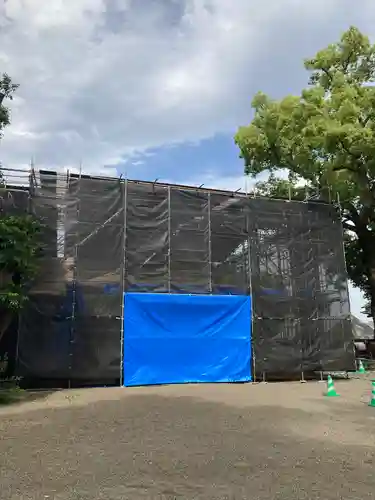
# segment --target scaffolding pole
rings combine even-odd
[[[125,335],[124,327],[125,305],[126,279],[127,279],[126,264],[126,253],[127,231],[127,207],[128,185],[128,181],[126,178],[124,182],[123,205],[123,253],[122,258],[121,287],[122,293],[121,304],[121,318],[120,351],[120,387],[124,386],[124,333]]]
[[[248,276],[248,282],[250,302],[251,324],[251,328],[250,357],[252,364],[252,369],[253,381],[256,382],[255,356],[254,341],[253,343],[254,334],[254,314],[253,299],[252,276],[252,260],[251,241],[252,227],[250,224],[250,208],[248,205],[248,209],[246,214],[247,238],[247,244]]]
[[[73,266],[72,289],[72,306],[70,322],[69,354],[69,374],[68,387],[71,388],[71,375],[73,355],[73,347],[75,331],[76,298],[77,278],[77,269],[78,253],[79,225],[80,201],[79,195],[80,193],[82,170],[82,163],[80,163],[77,191],[76,198],[76,222],[75,240],[74,251]],[[70,174],[68,174],[67,182],[68,194],[70,190]]]
[[[172,187],[168,186],[168,293],[171,293],[171,188]]]
[[[76,246],[81,246],[94,236],[102,229],[112,222],[124,209],[122,206],[116,213],[111,216],[103,223],[96,228],[88,235],[82,240],[76,244],[78,245]]]
[[[212,281],[212,244],[211,223],[211,193],[208,193],[208,270],[209,274],[208,278],[209,286],[209,293],[212,294],[212,288],[213,290]]]

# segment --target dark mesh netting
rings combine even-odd
[[[320,203],[302,203],[251,198],[237,193],[227,193],[141,182],[39,172],[32,175],[29,208],[44,224],[41,272],[32,290],[29,303],[22,316],[19,340],[19,371],[21,375],[43,378],[107,381],[121,378],[123,326],[123,292],[154,293],[252,295],[252,319],[253,367],[256,375],[269,374],[288,375],[299,372],[354,369],[354,357],[341,224],[339,215],[333,206]]]
[[[126,290],[137,292],[163,292],[168,291],[168,270],[169,226],[168,189],[156,185],[127,182],[126,238],[125,247],[126,256],[125,277]]]
[[[171,229],[170,236],[170,277],[171,291],[178,293],[194,293],[205,294],[209,293],[212,287],[210,273],[210,250],[209,199],[207,193],[190,191],[180,191],[170,189],[170,225]]]
[[[253,301],[253,330],[255,365],[257,372],[282,373],[321,370],[349,370],[353,368],[354,358],[352,344],[352,335],[342,237],[341,223],[334,207],[316,203],[302,203],[249,199],[250,213],[250,236],[251,274]]]
[[[249,250],[248,230],[249,212],[246,198],[225,195],[211,194],[210,198],[211,232],[212,278],[213,285],[212,290],[214,294],[232,294],[241,295],[250,293]]]
[[[122,274],[124,226],[124,184],[115,179],[108,181],[75,176],[63,177],[41,172],[40,177],[34,180],[32,202],[32,211],[43,222],[43,258],[39,277],[32,290],[29,304],[22,318],[19,342],[19,371],[20,375],[56,379],[63,378],[102,381],[113,381],[119,378],[121,359]]]

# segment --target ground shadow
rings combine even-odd
[[[373,448],[319,440],[296,435],[290,426],[310,423],[317,426],[322,418],[331,419],[331,415],[322,416],[313,412],[266,405],[238,406],[187,396],[137,395],[109,401],[101,401],[80,406],[71,405],[64,408],[38,410],[3,419],[2,441],[0,441],[0,467],[8,471],[0,492],[0,498],[11,498],[17,491],[27,491],[31,499],[61,493],[60,498],[88,500],[103,498],[114,500],[157,498],[176,499],[223,499],[328,500],[340,498],[347,500],[370,498],[375,487],[371,456]]]
[[[18,387],[4,387],[0,389],[0,407],[39,400],[45,399],[55,391],[51,390],[41,390],[35,391],[29,390],[25,390]]]

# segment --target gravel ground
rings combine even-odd
[[[349,380],[335,383],[341,398],[326,398],[321,395],[325,386],[317,382],[231,385],[188,385],[126,389],[118,388],[91,389],[56,392],[45,399],[0,409],[0,456],[1,478],[0,499],[80,499],[84,500],[111,499],[267,499],[294,500],[366,499],[375,497],[375,409],[368,406],[371,385],[368,380]]]

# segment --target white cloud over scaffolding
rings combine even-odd
[[[231,131],[250,119],[250,100],[255,91],[262,89],[278,94],[294,90],[303,82],[301,59],[337,37],[350,23],[374,31],[374,5],[366,0],[355,3],[344,0],[305,2],[295,0],[237,1],[219,0],[0,0],[0,71],[7,71],[21,86],[12,105],[13,124],[7,131],[0,150],[3,163],[15,166],[27,163],[32,155],[39,166],[76,167],[82,159],[85,170],[97,173],[103,172],[103,166],[124,163],[135,152],[176,142],[196,141],[219,132]]]

